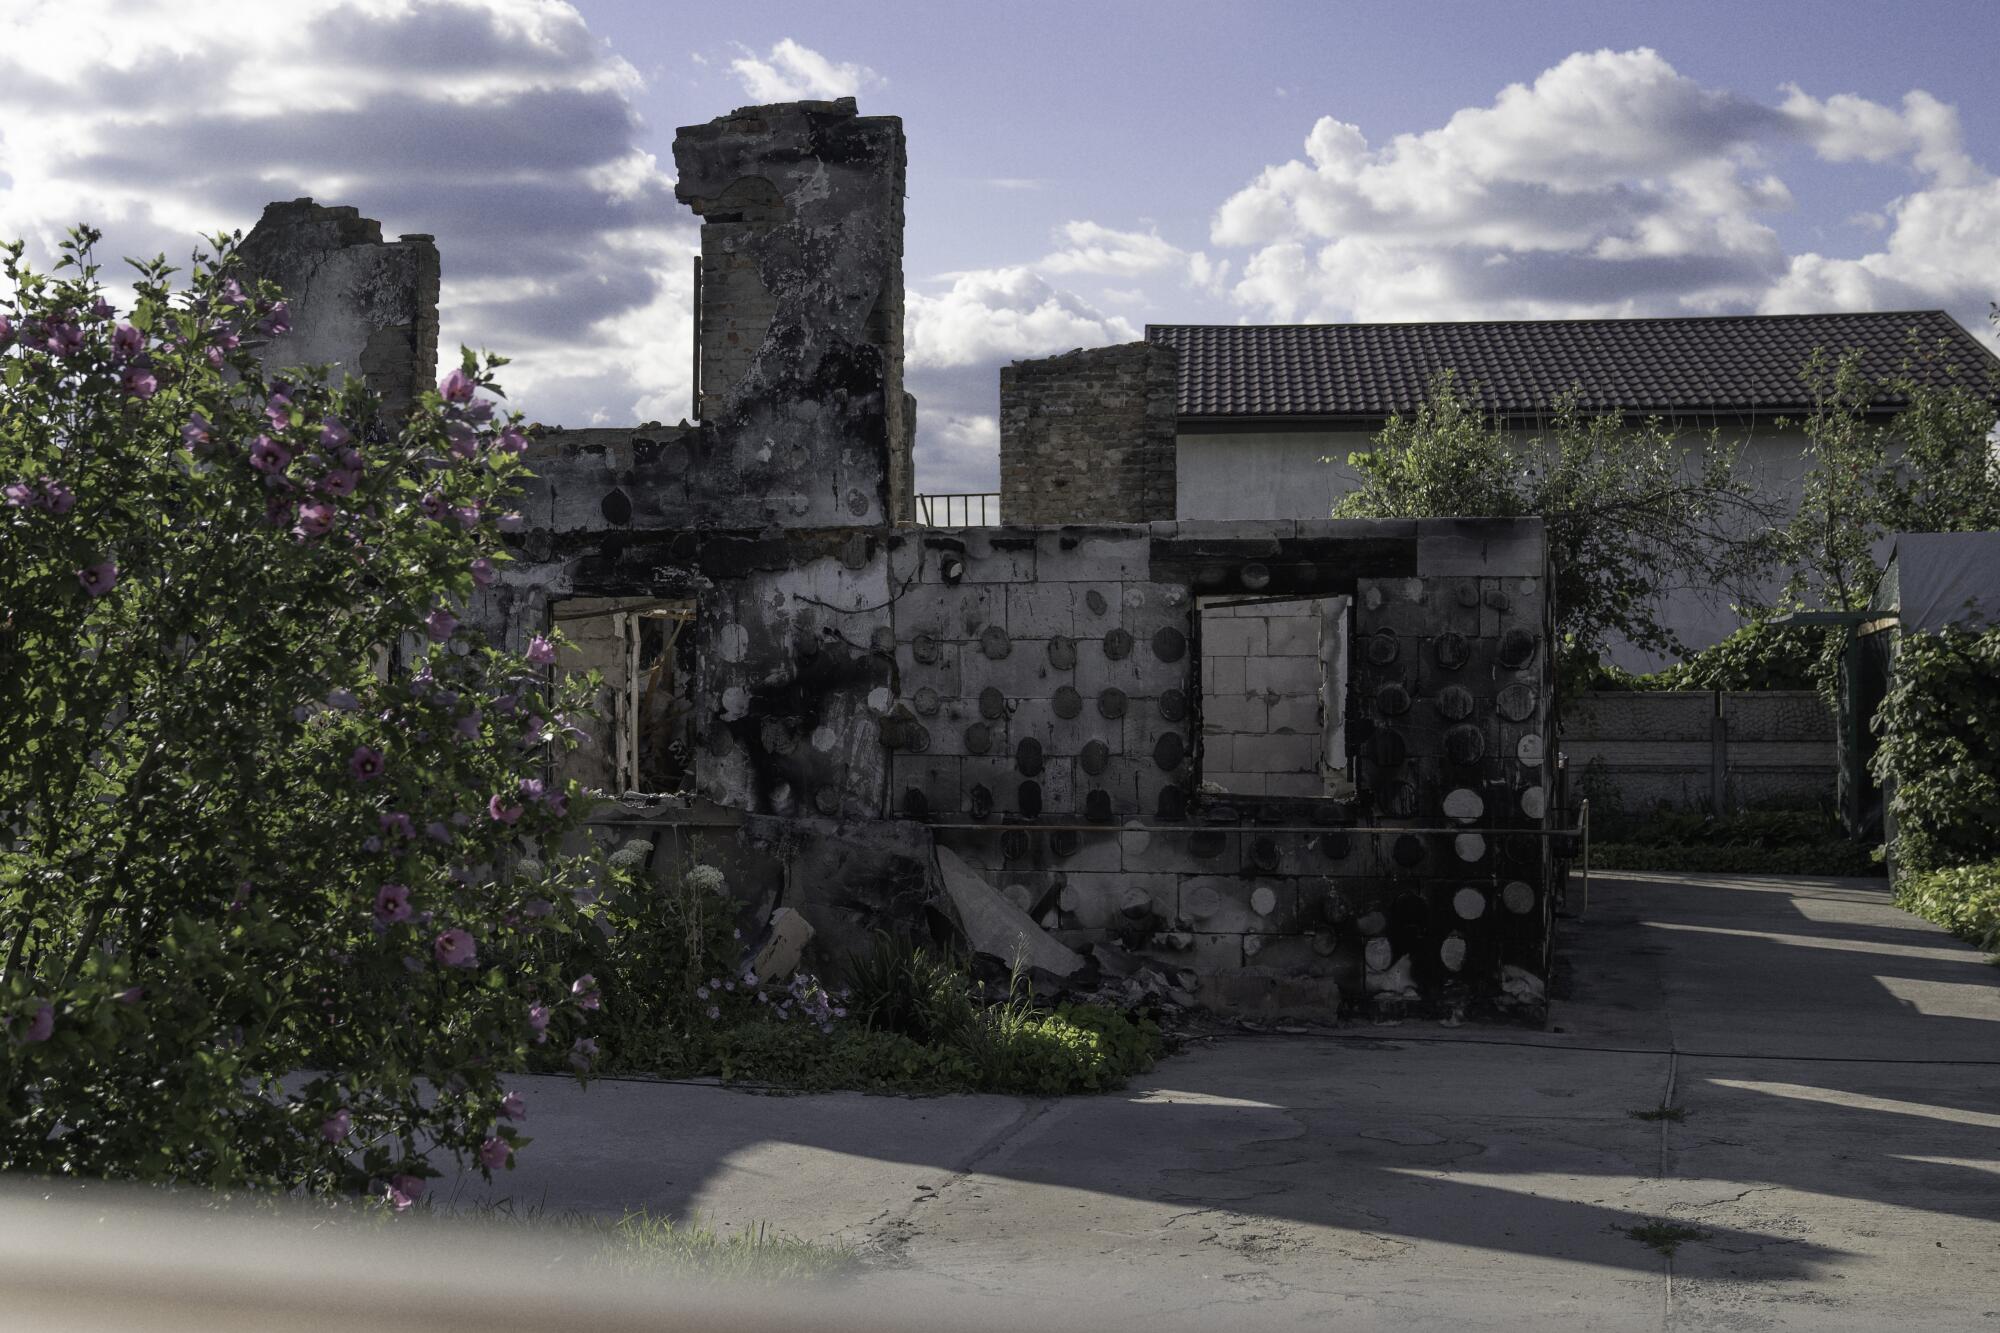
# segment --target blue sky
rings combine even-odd
[[[2000,104],[1991,70],[2000,7],[1983,4],[1175,4],[643,4],[588,0],[292,0],[282,7],[218,0],[78,1],[0,11],[0,231],[45,244],[79,217],[107,225],[115,252],[184,248],[193,230],[250,225],[262,201],[302,194],[358,205],[393,232],[435,232],[445,255],[446,334],[515,354],[514,395],[535,417],[568,425],[679,418],[687,412],[689,218],[671,199],[673,129],[757,100],[853,93],[865,112],[903,116],[910,147],[907,246],[910,379],[919,407],[919,486],[979,490],[993,484],[997,370],[1006,360],[1134,337],[1147,321],[1505,318],[1943,306],[1984,335],[1987,300],[2000,295]]]

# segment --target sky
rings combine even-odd
[[[689,413],[693,218],[672,199],[674,130],[756,102],[855,95],[864,113],[902,116],[909,146],[906,252],[908,386],[918,399],[918,489],[973,492],[997,486],[997,369],[1009,360],[1140,338],[1145,324],[1544,318],[1943,307],[1993,344],[1988,305],[2000,291],[2000,95],[1991,69],[2000,5],[1985,3],[1494,3],[1041,3],[647,3],[631,0],[68,0],[59,6],[0,0],[0,237],[22,237],[43,257],[74,221],[106,230],[105,254],[188,254],[198,234],[253,225],[264,202],[301,196],[354,205],[395,233],[434,233],[442,253],[444,338],[509,354],[508,396],[535,420],[573,426],[680,420]]]

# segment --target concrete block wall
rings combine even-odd
[[[1175,423],[1176,357],[1171,348],[1139,342],[1014,363],[1002,369],[1000,386],[1001,514],[1008,524],[1129,523],[1173,520],[1176,504]]]
[[[1588,692],[1573,703],[1566,717],[1563,745],[1581,792],[1635,814],[1657,808],[1714,809],[1719,789],[1723,810],[1779,805],[1814,808],[1834,801],[1837,773],[1836,718],[1816,693],[1806,691],[1710,692]]]
[[[1326,670],[1320,656],[1323,616],[1337,613],[1332,599],[1241,605],[1214,603],[1200,608],[1203,790],[1225,793],[1312,798],[1329,794],[1324,726]]]

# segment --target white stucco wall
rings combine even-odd
[[[1189,519],[1324,518],[1356,479],[1344,460],[1349,453],[1371,448],[1372,431],[1321,431],[1200,433],[1184,431],[1177,436],[1178,517]],[[1759,427],[1744,444],[1742,465],[1765,493],[1780,500],[1788,517],[1798,504],[1805,469],[1799,431]],[[1742,623],[1726,602],[1704,589],[1685,589],[1669,596],[1665,620],[1693,649],[1711,645]],[[1611,661],[1629,670],[1652,670],[1667,661],[1623,646],[1612,649]],[[1766,591],[1773,594],[1784,580],[1780,575]]]

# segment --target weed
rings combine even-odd
[[[1658,1251],[1671,1258],[1683,1242],[1705,1240],[1708,1233],[1686,1225],[1662,1219],[1652,1221],[1621,1229],[1633,1239]]]

